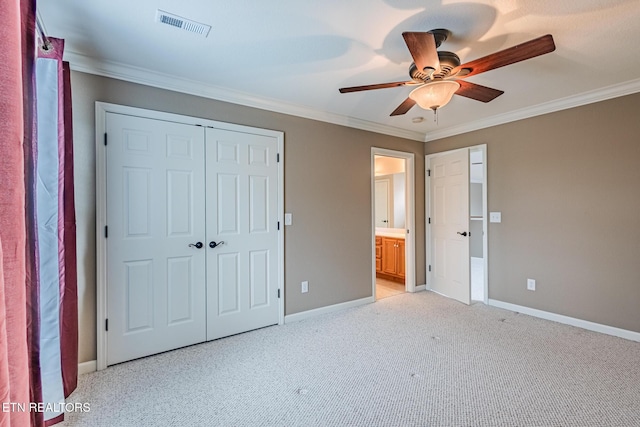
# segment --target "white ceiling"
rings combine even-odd
[[[287,0],[194,0],[178,2],[169,0],[38,0],[38,10],[48,35],[66,39],[65,57],[74,69],[237,103],[420,140],[429,140],[530,116],[640,91],[640,2],[636,0],[490,0],[468,1],[442,0],[333,0],[313,1]],[[401,35],[403,31],[425,31],[444,27],[454,34],[438,49],[457,52],[463,63],[546,34],[553,34],[556,52],[471,77],[468,81],[506,91],[502,96],[487,104],[458,96],[439,111],[437,124],[432,113],[415,106],[405,116],[388,116],[408,95],[412,87],[399,87],[364,92],[339,94],[340,87],[408,80],[411,57]],[[207,38],[154,22],[157,9],[213,26]],[[414,117],[425,117],[422,123],[412,123]]]

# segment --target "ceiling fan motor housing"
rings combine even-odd
[[[442,79],[453,76],[450,75],[452,70],[462,64],[459,58],[455,53],[446,51],[437,51],[440,64],[440,69],[435,71],[431,76],[416,67],[415,63],[412,63],[410,67],[409,73],[412,79],[418,81],[423,82],[431,80]]]
[[[451,35],[451,31],[450,31],[446,29],[434,29],[427,32],[433,34],[436,45],[436,48],[440,47],[441,44],[448,39]]]

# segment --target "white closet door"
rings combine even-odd
[[[206,341],[205,270],[204,132],[201,127],[116,114],[106,113],[107,141],[107,284],[108,340],[107,365]],[[191,245],[201,241],[203,247],[199,249]]]
[[[206,243],[207,259],[207,339],[211,340],[275,324],[279,322],[278,293],[278,272],[277,189],[278,169],[276,161],[277,151],[277,139],[272,137],[208,128],[206,132],[207,192],[207,239]]]
[[[432,271],[431,290],[470,305],[470,269],[469,246],[469,169],[468,150],[461,150],[452,153],[433,157],[430,162],[431,176],[430,199]]]

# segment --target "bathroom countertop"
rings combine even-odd
[[[404,232],[401,230],[394,229],[386,230],[378,228],[377,228],[375,232],[375,236],[387,237],[400,238],[404,239],[406,237]]]

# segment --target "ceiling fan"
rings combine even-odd
[[[342,88],[338,89],[340,93],[346,93],[402,86],[419,86],[389,115],[393,116],[406,114],[416,103],[422,108],[436,110],[448,103],[454,94],[483,102],[489,102],[505,92],[463,80],[468,77],[555,51],[555,45],[551,35],[546,35],[483,57],[461,65],[459,57],[455,53],[436,50],[452,33],[445,29],[435,29],[427,32],[404,32],[402,35],[414,61],[410,66],[409,73],[412,80]]]

